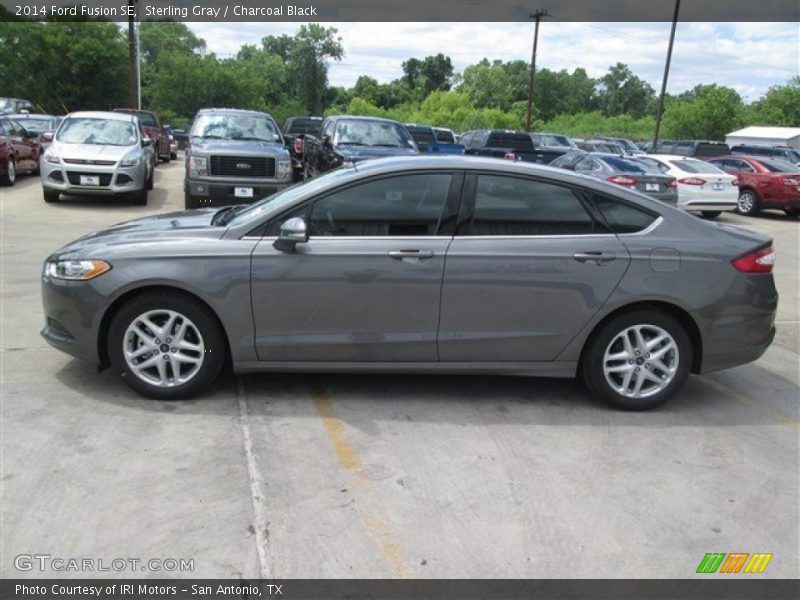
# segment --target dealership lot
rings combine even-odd
[[[38,277],[47,253],[81,235],[119,221],[183,208],[182,160],[157,168],[156,185],[145,208],[96,198],[45,205],[37,177],[21,177],[14,188],[0,189],[2,252],[2,577],[83,574],[16,570],[14,556],[45,553],[60,558],[194,560],[194,571],[174,574],[207,577],[496,577],[691,577],[706,552],[773,552],[766,577],[800,577],[798,404],[799,366],[798,222],[778,213],[752,218],[723,214],[720,221],[751,227],[774,237],[778,258],[775,277],[781,297],[776,342],[758,362],[731,370],[691,378],[680,395],[659,411],[641,414],[615,413],[592,399],[580,382],[479,376],[296,375],[227,376],[199,400],[166,403],[139,398],[114,376],[51,349],[37,334],[43,325]]]

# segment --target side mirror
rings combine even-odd
[[[284,222],[281,226],[279,237],[273,243],[273,247],[282,252],[294,252],[298,243],[306,243],[309,239],[306,222],[302,217],[293,217]]]
[[[47,131],[42,133],[41,138],[42,142],[52,142],[54,138],[54,132],[52,131]]]
[[[323,146],[327,147],[331,147],[331,139],[330,135],[326,134],[322,136],[321,141]]]
[[[153,139],[148,136],[144,136],[142,139],[142,146],[145,147],[152,146],[154,142]]]

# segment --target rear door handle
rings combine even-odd
[[[388,256],[393,259],[402,261],[410,259],[415,260],[424,260],[432,258],[434,256],[434,252],[430,250],[420,250],[416,249],[412,250],[407,250],[394,250],[388,252]]]
[[[578,252],[573,255],[574,259],[581,263],[592,262],[599,266],[605,263],[610,262],[616,259],[616,255],[614,253],[594,252]]]

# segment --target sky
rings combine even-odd
[[[360,75],[368,75],[383,83],[401,77],[401,63],[409,57],[421,58],[441,52],[452,59],[456,73],[483,58],[530,61],[533,27],[532,23],[419,23],[325,23],[337,28],[345,50],[342,62],[332,62],[329,71],[329,84],[351,87]],[[668,93],[681,93],[699,84],[716,83],[734,88],[748,101],[756,100],[772,85],[782,84],[800,73],[800,23],[682,23],[678,22],[668,89]],[[537,56],[537,67],[556,70],[583,67],[592,78],[602,76],[615,62],[623,62],[658,91],[660,87],[671,23],[591,23],[542,21]],[[294,34],[300,23],[212,23],[186,22],[188,26],[207,43],[207,50],[223,57],[233,56],[242,44],[259,44],[262,37],[269,35]]]

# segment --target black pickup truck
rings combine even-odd
[[[488,129],[464,132],[459,140],[465,147],[465,154],[487,156],[510,160],[515,160],[547,164],[565,152],[567,148],[563,151],[551,148],[537,148],[534,143],[529,133],[522,131],[498,129]]]
[[[292,160],[293,178],[295,182],[303,180],[303,167],[304,139],[306,135],[318,135],[324,118],[317,116],[306,116],[304,117],[291,117],[286,120],[283,126],[282,131],[284,137],[285,145],[290,154]]]
[[[319,137],[309,134],[305,134],[303,151],[304,173],[306,179],[334,169],[345,163],[353,163],[382,157],[414,155],[419,153],[417,146],[404,125],[392,120],[374,117],[352,116],[329,116],[323,121]]]

